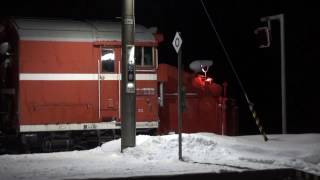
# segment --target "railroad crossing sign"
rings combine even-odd
[[[174,48],[175,48],[176,52],[178,53],[182,44],[182,38],[180,37],[180,33],[178,32],[176,32],[176,34],[174,38],[172,43]]]

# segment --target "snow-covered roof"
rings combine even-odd
[[[121,41],[121,23],[117,22],[97,21],[65,20],[67,19],[39,19],[21,18],[17,18],[13,20],[20,39],[23,40],[58,41],[76,41],[85,42],[108,41]],[[151,31],[145,27],[141,25],[135,24],[135,41],[150,42],[155,42],[155,39]]]

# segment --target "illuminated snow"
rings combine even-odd
[[[7,180],[14,179],[55,179],[78,178],[96,178],[119,177],[147,175],[192,173],[203,172],[240,171],[247,169],[293,168],[320,175],[320,134],[280,135],[269,135],[269,141],[265,143],[260,135],[231,137],[217,135],[209,133],[199,133],[195,134],[183,134],[183,158],[188,162],[182,162],[178,160],[178,135],[152,136],[137,136],[137,147],[125,149],[124,153],[120,153],[120,140],[111,141],[91,150],[54,153],[46,154],[10,155],[4,155],[0,156],[0,177]]]

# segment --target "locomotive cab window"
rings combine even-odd
[[[144,47],[144,58],[143,56],[144,60],[143,61],[145,66],[153,66],[153,60],[152,56],[153,58],[152,48],[150,47]]]
[[[146,47],[136,46],[135,49],[135,65],[139,68],[140,66],[140,68],[144,67],[149,68],[147,67],[151,68],[154,67],[154,60],[153,47]]]
[[[106,48],[102,48],[101,51],[101,72],[110,73],[116,72],[115,71],[115,53],[114,49]]]

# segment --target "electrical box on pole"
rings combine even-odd
[[[135,21],[134,12],[134,0],[123,0],[122,11],[122,52],[121,73],[122,77],[121,84],[121,152],[128,147],[132,147],[136,146],[136,123],[135,116],[136,106],[136,102],[135,85],[136,87],[135,78],[135,65],[134,54],[135,50],[134,45]]]

